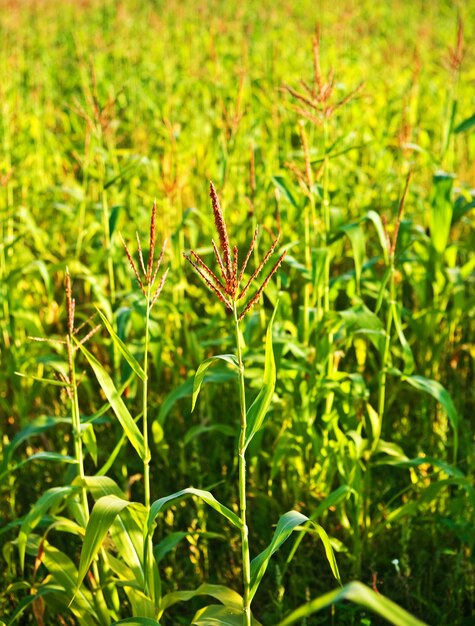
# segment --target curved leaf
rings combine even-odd
[[[64,499],[75,491],[75,487],[71,486],[64,486],[49,489],[44,493],[32,507],[29,512],[25,517],[22,522],[17,542],[20,564],[22,571],[24,567],[26,544],[29,534],[37,525],[41,520],[47,511],[48,511],[59,502]]]
[[[243,612],[235,609],[219,605],[211,605],[199,610],[195,615],[192,621],[192,625],[197,626],[243,626]],[[251,622],[252,626],[261,626],[259,622],[252,617]]]
[[[221,355],[217,355],[209,358],[202,362],[198,368],[195,375],[193,384],[192,403],[192,413],[193,411],[207,370],[216,360],[222,360],[234,367],[238,369],[238,364],[236,356],[233,354],[225,354]]]
[[[179,591],[166,594],[163,598],[160,606],[161,610],[165,610],[177,602],[188,601],[198,596],[210,596],[219,601],[228,608],[237,610],[242,617],[242,610],[243,602],[242,598],[238,593],[231,589],[222,585],[206,584],[206,583],[199,586],[196,590],[188,591]]]
[[[116,626],[119,624],[129,624],[129,626],[160,626],[160,623],[150,617],[127,617],[126,619],[122,619],[118,622],[114,622],[114,626]]]
[[[76,591],[78,590],[92,562],[99,550],[106,535],[118,514],[125,508],[132,504],[137,505],[114,495],[108,495],[100,498],[95,504],[93,508],[87,525],[79,564]]]
[[[294,529],[308,521],[308,517],[296,511],[289,511],[282,516],[279,520],[275,531],[271,541],[267,548],[251,561],[250,599],[252,600],[257,590],[261,580],[265,573],[272,556],[288,538]]]
[[[427,626],[426,624],[410,614],[395,603],[381,594],[377,593],[365,585],[359,582],[351,582],[340,589],[327,593],[304,605],[293,612],[278,624],[278,626],[289,626],[296,623],[328,606],[344,600],[349,600],[368,609],[384,618],[396,626]]]
[[[137,376],[143,381],[146,379],[146,375],[143,369],[132,354],[127,346],[114,330],[107,318],[97,306],[96,309],[108,331],[113,341]]]
[[[112,380],[100,362],[82,345],[77,344],[86,357],[92,368],[116,416],[127,436],[130,442],[136,450],[140,458],[144,461],[145,455],[145,449],[143,436],[122,399]]]
[[[264,377],[262,387],[257,397],[247,412],[247,424],[245,438],[245,450],[254,436],[261,428],[266,414],[272,400],[276,382],[276,370],[273,350],[272,335],[273,323],[277,309],[276,307],[269,323],[266,334],[265,362]]]
[[[150,508],[145,529],[145,533],[152,534],[155,519],[165,505],[173,501],[189,495],[198,497],[228,520],[239,529],[243,526],[239,517],[232,511],[220,503],[210,492],[193,488],[187,488],[180,491],[155,501]]]

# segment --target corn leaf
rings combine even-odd
[[[192,621],[192,625],[197,626],[243,626],[243,612],[233,608],[217,605],[211,605],[199,610],[195,615]],[[252,626],[261,626],[259,622],[252,617],[251,622]]]
[[[282,516],[279,520],[275,531],[271,541],[265,550],[252,560],[251,565],[251,575],[250,598],[253,598],[264,575],[268,566],[270,560],[272,556],[288,538],[294,529],[308,521],[308,517],[296,511],[289,511]]]
[[[196,403],[207,369],[217,360],[222,360],[235,368],[238,368],[238,364],[236,356],[233,354],[224,354],[222,355],[217,355],[209,358],[202,362],[198,368],[195,375],[193,384],[192,403],[192,411],[194,410]]]
[[[74,493],[75,488],[71,486],[64,486],[49,489],[42,495],[32,507],[29,512],[25,517],[20,528],[17,544],[21,569],[23,572],[26,546],[29,533],[35,528],[47,512],[58,503]]]
[[[193,488],[187,488],[180,491],[155,501],[151,506],[148,516],[145,533],[152,534],[155,519],[165,505],[175,500],[188,496],[194,496],[198,497],[228,520],[236,527],[240,529],[242,525],[240,518],[232,511],[220,503],[210,492]]]
[[[97,554],[107,533],[118,515],[122,510],[132,504],[137,505],[114,495],[108,495],[100,498],[95,504],[93,508],[87,525],[81,553],[76,586],[76,593],[79,588],[93,560]]]
[[[206,583],[199,586],[196,590],[188,591],[177,591],[166,594],[163,598],[160,606],[161,610],[165,610],[174,604],[184,601],[188,601],[198,596],[211,596],[228,608],[237,610],[242,617],[242,610],[243,602],[242,598],[238,593],[231,589],[222,585],[206,584]]]
[[[111,378],[99,361],[82,345],[77,344],[86,357],[92,368],[117,418],[125,432],[130,442],[136,450],[140,458],[144,461],[145,455],[145,449],[143,437],[135,422],[122,399]]]
[[[257,397],[247,412],[247,424],[245,438],[245,449],[249,444],[254,436],[261,428],[265,418],[268,409],[271,403],[274,392],[276,381],[276,370],[273,350],[272,335],[273,323],[277,309],[275,308],[267,329],[266,336],[265,361],[264,375],[262,387]]]
[[[416,618],[386,597],[374,591],[365,585],[359,582],[352,582],[339,589],[325,594],[302,606],[293,612],[278,624],[278,626],[290,626],[301,621],[311,615],[331,605],[344,600],[348,600],[354,603],[362,606],[382,617],[395,626],[426,626],[425,623]]]
[[[97,310],[113,341],[137,376],[143,381],[146,379],[146,375],[143,369],[137,361],[121,338],[116,333],[105,315],[96,307]]]

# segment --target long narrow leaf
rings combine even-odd
[[[72,486],[64,486],[49,489],[44,493],[32,507],[24,519],[21,526],[17,542],[20,565],[23,572],[26,545],[29,533],[34,529],[48,511],[58,503],[70,496],[76,489]]]
[[[211,357],[202,362],[198,368],[195,375],[193,384],[192,405],[192,411],[194,410],[196,403],[207,369],[217,360],[222,360],[237,369],[238,365],[236,356],[233,354],[223,354]]]
[[[120,337],[119,337],[106,317],[100,310],[97,306],[96,309],[100,316],[110,335],[113,341],[137,376],[144,382],[146,375],[143,369],[132,354],[129,349]]]
[[[416,618],[389,599],[359,582],[351,582],[340,589],[325,594],[302,606],[293,612],[278,624],[278,626],[291,626],[292,624],[299,623],[307,617],[331,605],[344,600],[349,600],[366,608],[379,615],[395,626],[427,626],[425,623]]]
[[[77,344],[86,357],[92,368],[115,414],[126,434],[130,442],[136,450],[140,458],[144,461],[145,455],[145,449],[143,436],[137,426],[109,375],[99,361],[82,345]]]
[[[76,585],[76,591],[78,590],[93,560],[97,554],[107,533],[118,514],[125,508],[131,505],[131,502],[118,497],[114,495],[108,495],[100,498],[93,507],[87,526],[82,548],[78,572],[78,577]]]
[[[271,403],[274,392],[276,380],[276,370],[273,349],[272,335],[273,323],[277,308],[275,308],[267,329],[266,336],[265,361],[264,377],[262,387],[257,397],[247,412],[247,423],[245,439],[245,447],[246,449],[254,436],[261,428],[268,409]]]
[[[288,538],[294,529],[308,521],[308,517],[296,511],[289,511],[282,516],[279,520],[275,531],[271,541],[267,548],[251,561],[251,574],[250,599],[252,600],[265,573],[272,556]]]
[[[175,500],[188,496],[194,496],[198,497],[228,520],[239,529],[243,526],[239,517],[232,511],[220,503],[210,492],[193,488],[187,488],[180,491],[155,501],[151,506],[148,516],[145,532],[152,533],[155,519],[165,505]]]

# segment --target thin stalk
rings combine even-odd
[[[88,525],[90,513],[85,482],[84,457],[82,444],[80,411],[74,362],[73,338],[69,332],[66,336],[66,345],[68,354],[69,368],[69,375],[72,423],[73,436],[75,457],[77,461],[78,469],[78,474],[81,480],[80,502],[82,515],[82,521],[84,528]],[[91,585],[95,591],[94,598],[95,605],[103,623],[109,623],[110,618],[104,596],[103,591],[100,586],[100,576],[98,564],[96,560],[92,564],[92,572]]]
[[[246,427],[247,423],[246,416],[245,381],[244,374],[244,366],[242,358],[242,352],[241,337],[238,316],[237,306],[234,301],[233,306],[235,329],[235,336],[238,362],[239,372],[239,392],[241,420],[241,426],[238,451],[239,471],[239,495],[240,517],[242,524],[241,532],[242,554],[243,598],[243,626],[251,626],[250,593],[250,559],[248,529],[246,515],[247,511],[246,490],[246,474],[245,445]]]
[[[145,342],[143,363],[143,367],[145,375],[143,383],[142,409],[143,417],[143,433],[145,454],[144,461],[144,501],[145,507],[149,512],[151,499],[150,494],[150,466],[151,454],[149,446],[148,431],[148,354],[150,334],[149,326],[150,322],[151,300],[151,285],[147,287],[146,304],[145,335]],[[147,569],[145,573],[145,593],[150,595],[153,601],[155,594],[155,586],[153,583],[153,552],[152,537],[148,534],[147,538],[146,555]]]
[[[379,378],[377,411],[380,422],[380,430],[381,430],[385,407],[386,385],[388,363],[390,354],[391,335],[393,320],[393,309],[395,305],[395,284],[394,275],[395,271],[394,262],[394,255],[390,253],[389,262],[389,269],[390,273],[389,278],[389,292],[390,294],[385,333],[385,340],[382,357],[381,368]]]
[[[327,153],[328,139],[328,125],[326,119],[323,122],[323,148],[324,152],[323,173],[323,203],[324,241],[325,249],[324,280],[323,314],[328,314],[330,310],[330,300],[329,296],[330,286],[330,262],[329,239],[331,225],[330,214],[329,183],[329,161]],[[330,380],[334,372],[333,343],[333,333],[329,333],[328,337],[327,376]],[[330,391],[326,397],[325,410],[325,415],[330,415],[334,400],[334,392]]]
[[[77,462],[79,478],[81,479],[81,502],[83,517],[83,523],[85,527],[89,518],[89,507],[87,497],[87,493],[84,480],[85,476],[83,454],[81,432],[80,414],[74,363],[74,351],[72,341],[72,337],[69,333],[66,337],[66,343],[68,354],[68,359],[70,364],[69,381],[70,385],[71,403],[72,425],[75,458]]]

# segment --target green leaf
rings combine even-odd
[[[355,268],[355,274],[356,292],[360,294],[360,286],[361,274],[366,252],[366,245],[365,234],[359,222],[343,226],[339,229],[346,234],[351,243]]]
[[[93,425],[91,422],[85,424],[81,424],[81,435],[83,442],[89,453],[93,461],[95,466],[97,466],[98,454],[97,442]]]
[[[183,444],[186,446],[197,437],[204,433],[213,432],[218,432],[225,436],[229,436],[231,437],[235,436],[236,432],[234,428],[227,424],[216,423],[207,425],[203,424],[199,424],[191,428],[187,431],[183,440]]]
[[[96,307],[97,310],[113,341],[137,376],[143,381],[146,379],[146,375],[143,369],[132,354],[127,346],[114,330],[112,326],[105,315]]]
[[[232,354],[224,354],[222,355],[217,355],[209,358],[202,362],[198,368],[195,375],[193,384],[192,403],[192,411],[194,410],[196,403],[207,369],[217,360],[222,360],[234,367],[238,369],[238,364],[236,356]]]
[[[36,527],[43,517],[50,509],[73,493],[76,489],[72,486],[65,486],[48,489],[31,508],[29,512],[24,518],[20,528],[17,544],[21,569],[23,571],[24,565],[25,553],[28,536],[32,530]]]
[[[360,605],[366,608],[387,620],[396,626],[426,626],[426,624],[413,616],[386,597],[376,592],[359,582],[351,582],[340,589],[325,594],[302,606],[293,612],[278,624],[278,626],[290,626],[323,609],[340,601],[347,600]]]
[[[70,603],[70,608],[74,615],[83,623],[84,615],[88,616],[90,625],[101,623],[93,598],[92,593],[82,584],[79,589],[76,588],[77,570],[71,559],[61,551],[54,547],[45,540],[41,542],[44,550],[41,558],[42,562],[51,575],[54,582],[62,587],[62,591],[58,591],[58,596],[65,609]],[[39,542],[35,546],[35,552],[38,553],[40,545]]]
[[[276,370],[273,350],[272,335],[273,323],[277,309],[275,308],[267,329],[266,336],[265,359],[264,377],[261,389],[256,399],[247,411],[247,423],[245,437],[245,445],[245,450],[254,436],[261,428],[268,409],[271,403],[274,392],[276,381]]]
[[[317,533],[322,541],[327,559],[333,574],[337,581],[341,584],[341,580],[337,564],[331,544],[330,540],[326,532],[323,527],[313,522],[312,521],[313,527],[306,530],[314,531]]]
[[[228,520],[238,529],[242,529],[242,522],[238,516],[232,511],[220,503],[210,492],[193,488],[187,488],[165,497],[158,499],[151,505],[146,524],[145,532],[151,534],[153,530],[154,520],[165,505],[175,500],[188,496],[194,496],[198,497]]]
[[[272,556],[288,538],[294,529],[308,521],[308,517],[296,511],[289,511],[282,516],[279,520],[275,531],[271,541],[265,550],[252,560],[251,565],[251,574],[250,599],[252,600],[265,573]]]
[[[297,203],[289,189],[286,182],[283,177],[279,176],[273,176],[272,181],[277,188],[281,191],[290,203],[294,208],[298,209],[299,207]]]
[[[381,354],[384,348],[385,332],[383,323],[380,318],[373,313],[365,305],[359,305],[337,313],[343,320],[350,331],[354,333],[360,333],[366,335]]]
[[[0,626],[9,626],[13,625],[26,609],[30,605],[39,597],[60,592],[64,590],[60,586],[51,584],[43,585],[36,589],[34,594],[30,594],[23,598],[16,606],[14,611],[9,616],[7,625],[2,621],[0,619]],[[7,594],[11,590],[7,589]]]
[[[363,219],[371,221],[376,229],[383,254],[384,260],[386,265],[390,264],[389,263],[389,258],[388,243],[386,235],[386,231],[379,214],[372,210],[370,210]]]
[[[415,363],[412,351],[405,337],[402,326],[400,307],[396,303],[392,303],[392,314],[397,334],[403,351],[404,367],[404,374],[409,375],[414,371]]]
[[[454,179],[454,175],[441,172],[434,176],[434,186],[431,201],[431,225],[430,234],[433,247],[440,254],[444,253],[449,238],[452,219],[454,205],[451,198]]]
[[[217,605],[211,605],[199,610],[195,615],[192,621],[192,625],[197,626],[243,626],[243,612],[235,609]],[[251,618],[251,622],[252,626],[261,626],[257,619]]]
[[[413,375],[411,376],[402,376],[402,380],[408,383],[413,387],[430,395],[436,399],[441,405],[448,417],[455,434],[458,430],[459,420],[459,416],[448,391],[437,381],[418,375]]]
[[[1,479],[10,472],[15,471],[32,461],[40,461],[61,462],[69,464],[76,464],[77,460],[73,457],[59,453],[44,451],[39,452],[35,453],[19,462],[14,466],[9,468],[0,474],[0,479]]]
[[[196,590],[190,591],[179,591],[166,594],[163,598],[160,606],[161,610],[165,610],[174,604],[184,601],[188,601],[198,596],[210,596],[219,601],[228,608],[233,609],[238,611],[242,618],[242,610],[243,602],[242,598],[238,593],[227,587],[221,585],[205,584],[199,586]]]
[[[143,436],[137,426],[109,375],[100,363],[84,346],[78,345],[90,364],[117,418],[125,432],[130,442],[134,447],[142,460],[145,460],[145,448]]]
[[[87,526],[82,548],[78,572],[78,577],[76,585],[76,591],[78,590],[93,560],[97,554],[108,531],[119,513],[125,508],[133,503],[113,495],[108,495],[100,498],[95,504],[92,510]]]
[[[116,626],[119,624],[129,624],[129,626],[160,626],[160,623],[153,619],[149,617],[127,617],[126,619],[122,619],[118,622],[114,622],[114,626]]]
[[[454,129],[454,133],[459,133],[464,132],[475,126],[475,114],[473,114],[473,115],[463,121]]]

